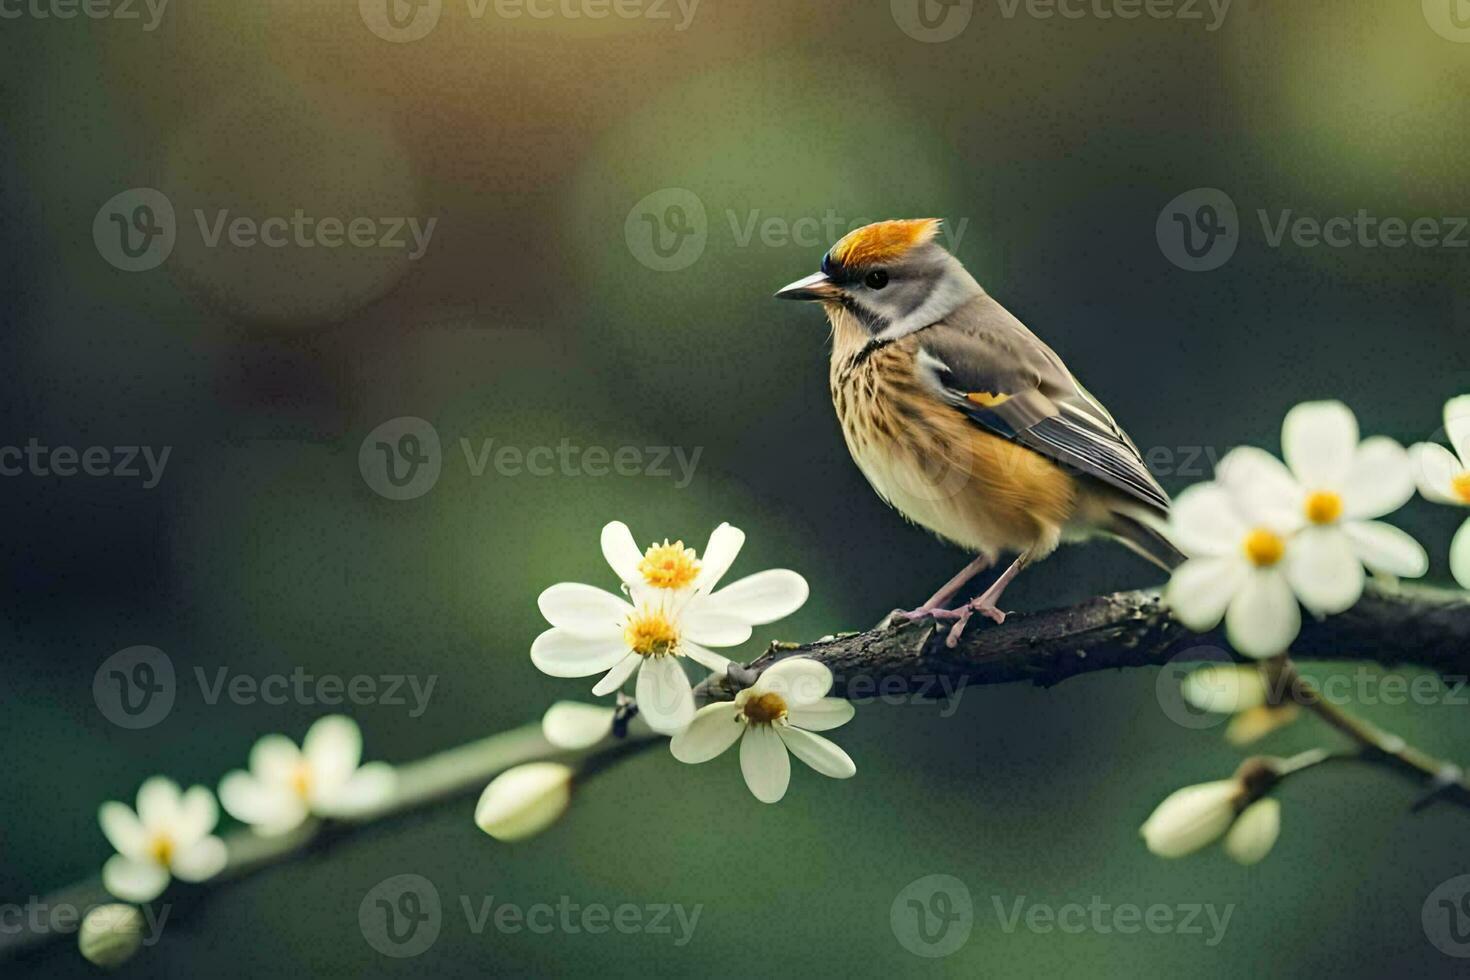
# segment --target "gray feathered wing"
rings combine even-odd
[[[1053,351],[988,295],[983,295],[940,322],[918,332],[921,368],[943,397],[988,431],[1031,448],[1074,472],[1084,473],[1128,495],[1159,516],[1167,512],[1171,500],[1147,468],[1136,446],[1107,411],[1072,375]]]

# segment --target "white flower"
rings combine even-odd
[[[1250,864],[1260,860],[1271,849],[1279,832],[1280,815],[1278,801],[1266,797],[1246,804],[1246,788],[1240,780],[1232,778],[1184,787],[1174,792],[1158,805],[1140,829],[1148,849],[1157,856],[1168,858],[1181,857],[1196,852],[1224,836],[1223,846],[1228,856],[1242,864]]]
[[[567,750],[578,750],[592,746],[611,734],[616,712],[615,708],[570,701],[558,701],[543,714],[542,729],[544,737],[555,747]]]
[[[99,807],[99,820],[103,833],[118,852],[106,862],[101,878],[108,891],[122,900],[145,903],[161,895],[172,875],[189,882],[203,881],[217,874],[226,864],[227,854],[224,842],[212,834],[219,816],[214,796],[205,786],[195,786],[182,793],[178,784],[164,776],[154,776],[143,783],[138,792],[136,812],[121,802],[109,801]]]
[[[565,765],[547,762],[538,762],[517,766],[499,775],[487,785],[476,806],[475,823],[486,833],[502,841],[514,841],[530,837],[547,828],[563,814],[569,803],[573,771]]]
[[[1463,507],[1470,506],[1470,395],[1462,395],[1448,401],[1443,410],[1444,427],[1454,451],[1432,443],[1417,444],[1410,450],[1415,477],[1421,494],[1429,501]],[[1451,545],[1451,571],[1461,586],[1470,590],[1470,519],[1466,519],[1456,534]]]
[[[1278,800],[1268,797],[1259,800],[1246,807],[1236,819],[1224,838],[1222,846],[1228,856],[1242,865],[1255,864],[1267,855],[1274,845],[1280,833],[1280,804]]]
[[[695,605],[714,614],[742,620],[753,626],[780,620],[802,606],[810,593],[806,581],[797,572],[775,568],[748,576],[720,590],[713,591],[733,563],[745,541],[745,532],[724,522],[712,532],[702,557],[679,541],[652,545],[640,552],[627,525],[614,520],[602,528],[601,543],[604,557],[635,598],[659,593],[672,594],[682,602],[692,600]]]
[[[1399,443],[1384,436],[1359,441],[1358,420],[1341,402],[1325,401],[1299,404],[1286,415],[1281,436],[1286,465],[1264,451],[1250,448],[1234,450],[1220,463],[1219,480],[1228,487],[1248,521],[1292,539],[1283,571],[1302,604],[1318,615],[1342,612],[1356,603],[1364,588],[1364,566],[1373,571],[1401,577],[1421,577],[1428,569],[1428,556],[1410,535],[1376,519],[1397,510],[1412,497],[1414,486],[1408,454]]]
[[[1179,496],[1170,513],[1170,537],[1189,559],[1173,572],[1164,597],[1178,621],[1200,633],[1211,631],[1224,619],[1230,643],[1244,655],[1260,658],[1278,655],[1288,648],[1300,630],[1300,608],[1282,567],[1288,552],[1288,538],[1267,527],[1247,525],[1226,489],[1216,482],[1192,486]]]
[[[393,769],[382,761],[360,765],[362,742],[358,725],[346,716],[337,715],[320,718],[309,728],[301,748],[284,735],[270,734],[256,741],[249,758],[250,772],[235,770],[224,776],[219,788],[220,800],[229,813],[265,836],[283,834],[299,826],[308,816],[347,817],[361,814],[387,801],[393,793],[395,779]]]
[[[809,658],[795,657],[780,661],[763,672],[752,687],[739,692],[733,702],[716,702],[701,709],[688,728],[671,739],[671,753],[682,762],[699,763],[713,759],[740,739],[740,763],[746,785],[758,799],[769,804],[779,801],[787,790],[790,774],[788,751],[822,775],[843,779],[855,775],[855,764],[840,747],[813,732],[833,729],[852,719],[855,709],[845,700],[825,696],[832,686],[832,674],[825,666]]]

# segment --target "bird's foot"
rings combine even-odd
[[[958,618],[962,614],[957,610],[952,610],[939,605],[926,605],[912,610],[894,609],[877,625],[877,629],[886,629],[919,621],[928,618],[932,619],[937,622],[949,622]]]
[[[945,645],[952,649],[956,647],[969,621],[974,614],[978,613],[991,620],[998,625],[1004,623],[1006,616],[1005,612],[992,604],[984,603],[978,599],[956,611],[956,620],[949,630]]]

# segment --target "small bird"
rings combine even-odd
[[[878,495],[912,521],[977,555],[923,605],[901,616],[951,621],[947,642],[954,647],[973,613],[1004,622],[998,601],[1020,570],[1050,555],[1061,542],[1106,535],[1168,571],[1184,558],[1159,530],[1171,501],[1147,468],[1136,446],[1100,402],[1083,387],[1057,354],[987,293],[937,241],[938,218],[882,221],[856,229],[837,242],[823,258],[820,271],[780,289],[775,298],[821,302],[833,330],[829,377],[831,396],[850,454]],[[956,609],[947,608],[956,593],[1003,552],[1019,553],[1011,565],[980,596]]]

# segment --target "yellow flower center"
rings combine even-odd
[[[753,724],[770,724],[784,718],[788,711],[786,701],[777,693],[765,693],[758,695],[753,695],[744,700],[741,710],[746,720]]]
[[[1470,469],[1454,477],[1451,482],[1454,491],[1465,503],[1470,503]]]
[[[662,545],[655,544],[648,548],[637,568],[647,584],[655,588],[672,589],[682,588],[692,583],[701,569],[693,548],[685,548],[681,540],[670,544],[666,539]]]
[[[309,797],[312,784],[312,774],[310,765],[304,761],[297,765],[290,779],[291,788],[303,800]]]
[[[624,639],[632,651],[645,657],[667,655],[675,652],[679,642],[679,633],[674,625],[662,611],[640,611],[629,618],[624,631]]]
[[[1270,567],[1281,561],[1285,553],[1285,542],[1280,536],[1269,530],[1262,528],[1256,528],[1247,535],[1244,546],[1247,557],[1258,567]]]
[[[1320,525],[1334,523],[1341,516],[1343,509],[1342,497],[1337,493],[1329,491],[1317,491],[1308,496],[1305,503],[1305,510],[1307,518],[1313,523]]]
[[[149,852],[154,861],[163,866],[170,865],[174,850],[174,844],[171,838],[165,834],[156,834],[149,845]]]

